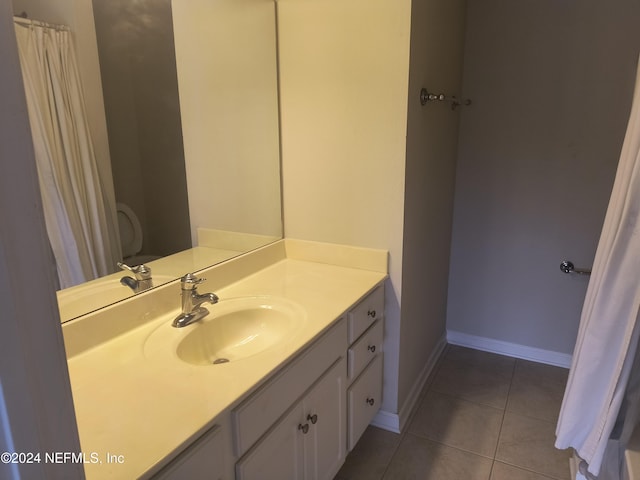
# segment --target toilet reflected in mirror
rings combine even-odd
[[[150,262],[159,258],[161,256],[148,253],[142,253],[143,245],[143,235],[141,225],[137,215],[128,205],[118,202],[117,207],[118,228],[119,228],[123,260],[124,263],[130,266],[134,266]]]

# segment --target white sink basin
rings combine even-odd
[[[253,296],[223,299],[214,305],[203,304],[211,313],[203,319],[183,328],[173,328],[166,320],[149,338],[145,347],[145,353],[153,355],[162,350],[174,352],[178,359],[193,365],[222,365],[251,357],[276,347],[292,339],[302,328],[306,322],[306,314],[303,308],[294,302],[282,298],[270,296]]]

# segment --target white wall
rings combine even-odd
[[[587,280],[561,274],[558,264],[566,258],[578,266],[591,267],[615,172],[629,111],[640,37],[637,21],[640,16],[640,3],[623,0],[608,2],[605,8],[597,1],[535,1],[490,0],[469,3],[463,89],[474,103],[462,117],[460,134],[447,325],[449,331],[564,354],[572,353]]]
[[[405,156],[410,20],[410,0],[278,0],[281,90],[283,197],[285,232],[287,237],[387,249],[390,253],[390,280],[387,284],[386,297],[384,411],[397,412],[400,312],[404,202]]]

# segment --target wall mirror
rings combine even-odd
[[[94,140],[97,152],[103,147],[108,153],[100,171],[111,179],[121,227],[128,229],[131,216],[138,218],[143,247],[130,252],[129,262],[150,265],[155,286],[171,281],[190,271],[196,271],[282,238],[275,2],[271,0],[33,0],[13,0],[14,13],[26,12],[30,19],[69,26],[73,34],[92,130],[99,131]],[[58,292],[63,322],[132,296],[134,291],[119,282],[127,272],[117,272]],[[100,139],[100,121],[104,126],[104,139]]]

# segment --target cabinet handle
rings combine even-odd
[[[372,398],[367,398],[365,402],[371,406],[373,406],[375,402],[376,401]]]
[[[375,345],[371,346],[371,345],[367,347],[368,351],[371,351],[369,352],[374,353],[376,349],[376,346]]]
[[[314,426],[317,423],[318,419],[317,413],[312,415],[310,413],[307,417],[307,420],[311,422]]]
[[[302,430],[303,434],[307,434],[309,430],[309,424],[307,423],[305,424],[299,424],[298,426],[298,430]]]
[[[367,315],[373,318],[377,317],[376,316],[376,310],[369,310],[367,313]]]

